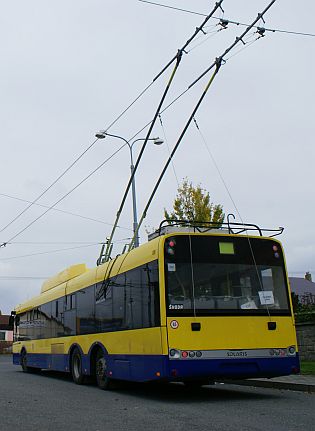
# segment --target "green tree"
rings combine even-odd
[[[195,187],[192,182],[188,182],[187,177],[178,188],[178,192],[173,204],[173,211],[169,213],[165,208],[164,211],[164,216],[166,219],[179,220],[188,220],[194,224],[193,222],[212,222],[217,223],[219,227],[223,223],[225,214],[224,214],[222,205],[212,203],[210,200],[210,195],[206,190],[201,188],[200,184]]]

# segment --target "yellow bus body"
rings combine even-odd
[[[167,234],[154,239],[124,255],[92,269],[88,269],[83,265],[77,265],[61,273],[45,282],[41,294],[15,308],[16,316],[24,316],[45,304],[72,295],[84,294],[84,289],[90,286],[97,286],[108,277],[112,278],[125,273],[143,265],[158,261],[160,325],[153,327],[61,336],[45,339],[18,339],[19,326],[16,327],[16,340],[13,345],[14,363],[20,364],[22,354],[27,354],[29,367],[52,369],[69,372],[71,367],[71,357],[74,347],[79,349],[82,356],[83,372],[88,375],[93,373],[92,360],[93,352],[96,347],[103,349],[109,360],[108,372],[112,378],[142,381],[162,379],[167,380],[184,380],[204,378],[270,376],[298,372],[299,368],[297,346],[293,313],[283,316],[236,316],[213,316],[167,317],[166,293],[165,288],[164,242],[173,235]],[[189,233],[190,236],[212,236],[232,239],[243,235],[219,234]],[[277,329],[271,331],[268,325],[271,319]],[[191,330],[195,322],[198,326],[198,330]],[[292,310],[291,298],[288,292],[290,310]],[[261,237],[250,236],[251,239],[261,240]],[[189,361],[182,360],[185,356],[178,358],[184,353]],[[286,353],[289,348],[294,350],[293,354]],[[170,357],[171,349],[175,352],[175,357]],[[247,372],[246,360],[251,361]],[[36,325],[36,319],[32,321],[29,325]],[[81,327],[77,318],[76,327]],[[197,361],[197,354],[203,355]],[[184,232],[175,235],[188,235]],[[273,239],[273,243],[281,244]]]

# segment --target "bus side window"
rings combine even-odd
[[[49,303],[43,304],[41,306],[41,327],[40,338],[49,338],[51,337],[52,317],[52,304],[50,301]]]
[[[76,301],[76,330],[78,335],[83,334],[95,333],[95,286],[93,285],[83,289],[77,291]]]
[[[157,264],[154,262],[134,269],[126,273],[125,294],[125,310],[126,308],[125,324],[126,328],[131,329],[144,328],[154,326],[159,324],[159,309],[158,305],[159,301],[158,292],[158,277]]]
[[[75,294],[71,294],[66,296],[64,307],[65,307],[64,317],[63,321],[64,325],[64,335],[75,335],[76,333],[76,320],[75,299]]]
[[[75,296],[75,294],[71,294],[66,296],[66,300],[65,309],[68,310],[74,309],[76,305]]]

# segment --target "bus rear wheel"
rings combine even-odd
[[[78,348],[75,348],[72,354],[71,359],[71,372],[73,380],[75,383],[80,385],[85,383],[85,377],[87,377],[83,374],[82,365],[82,358],[80,352]]]
[[[112,386],[112,381],[107,375],[107,362],[103,352],[100,349],[97,353],[96,357],[95,366],[95,372],[96,382],[98,387],[103,390],[107,390],[111,388]]]

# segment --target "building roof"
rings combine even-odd
[[[289,277],[290,287],[292,292],[299,296],[302,296],[308,293],[313,293],[311,294],[315,295],[315,283],[307,280],[305,278],[293,277]]]

